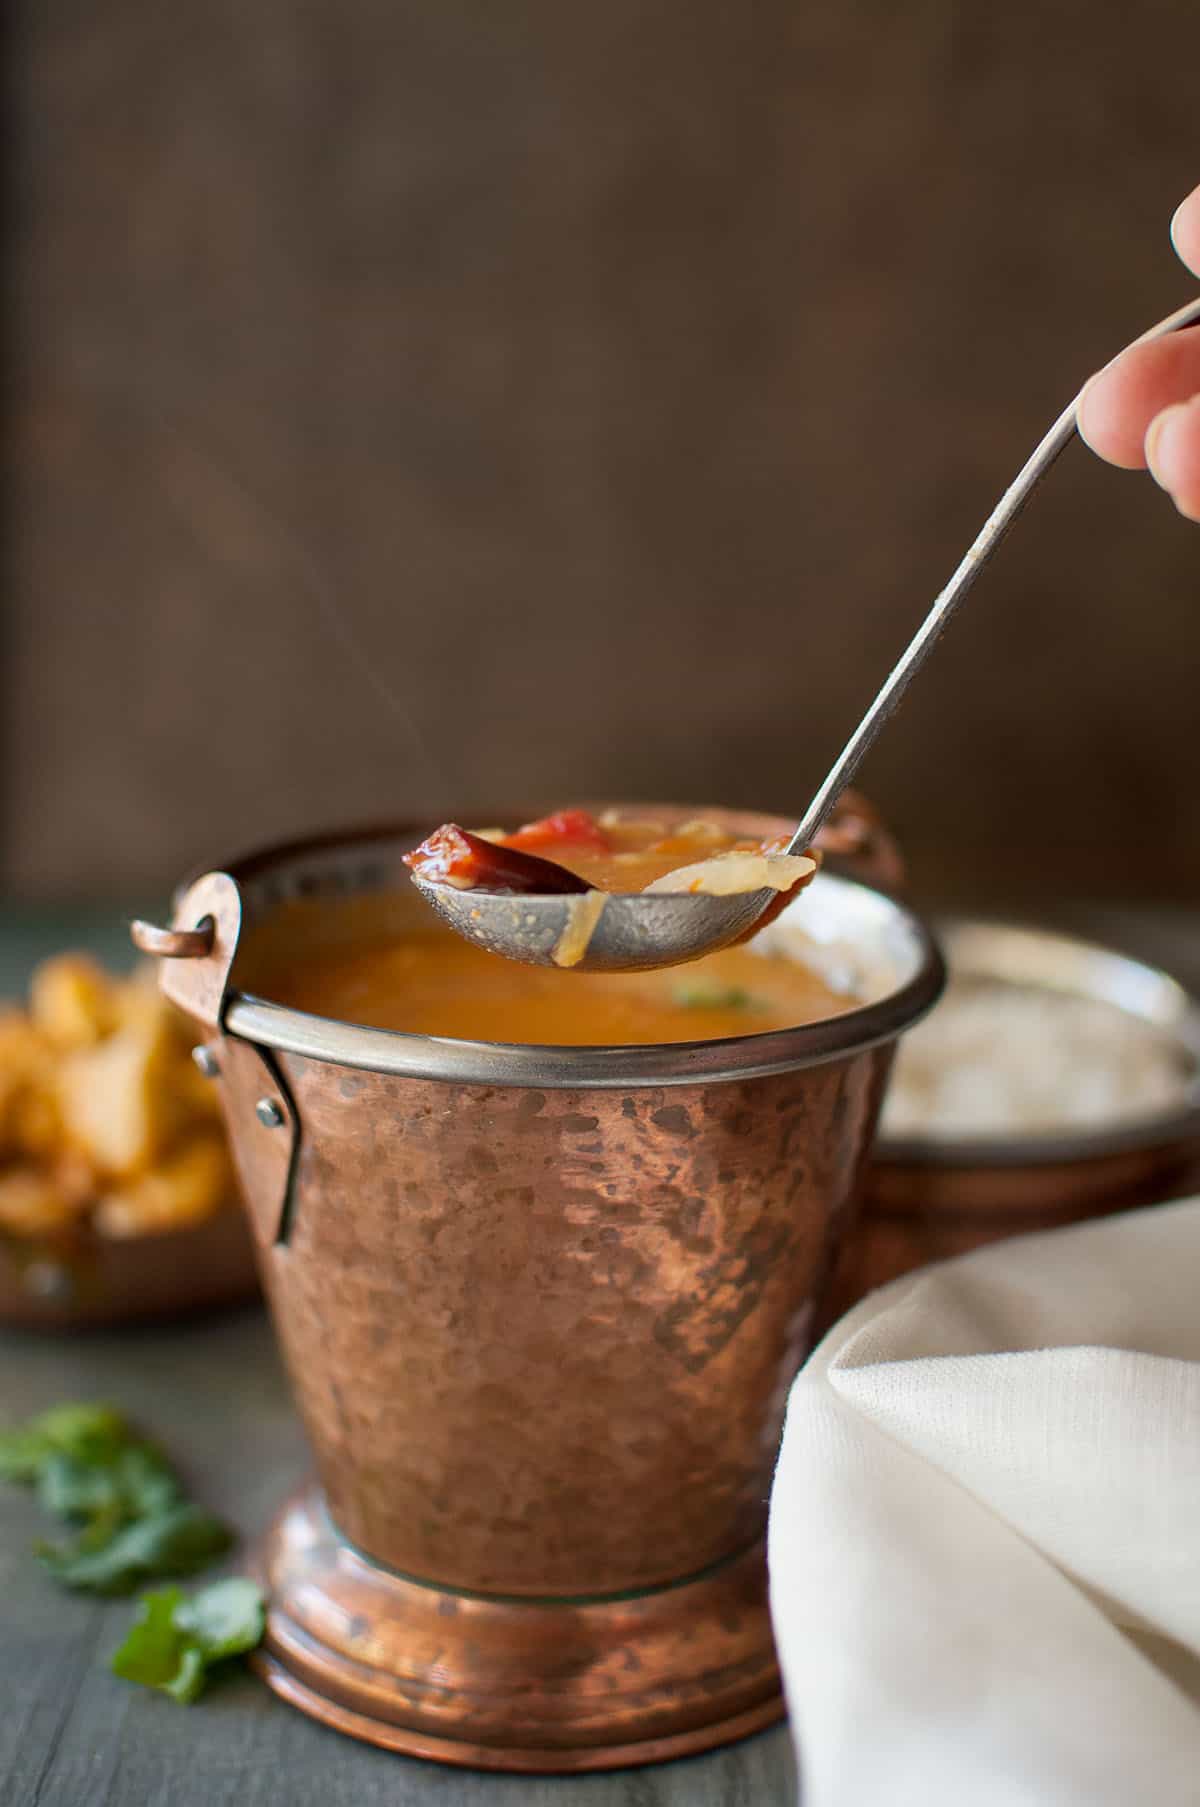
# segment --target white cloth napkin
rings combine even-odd
[[[794,1383],[770,1506],[771,1606],[808,1807],[1175,1807],[1200,1803],[1200,1198],[997,1245],[904,1278],[868,1297],[834,1327]]]

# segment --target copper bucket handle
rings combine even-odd
[[[224,1021],[230,974],[242,927],[242,897],[236,881],[228,874],[214,871],[199,879],[177,898],[171,928],[138,919],[130,924],[131,939],[139,952],[168,963],[158,977],[163,994],[211,1036],[195,1052],[200,1071],[217,1082],[240,1076],[240,1083],[221,1085],[222,1100],[243,1168],[251,1160],[253,1171],[243,1174],[245,1196],[256,1239],[263,1248],[286,1243],[291,1227],[293,1184],[301,1134],[297,1111],[285,1073],[270,1049],[225,1032]]]
[[[130,937],[135,947],[145,955],[157,958],[175,959],[204,957],[211,953],[214,945],[216,926],[215,919],[208,914],[192,929],[166,928],[142,919],[134,919],[130,925]]]

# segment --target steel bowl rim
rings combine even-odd
[[[874,1146],[873,1164],[907,1168],[931,1167],[939,1170],[1016,1169],[1038,1170],[1102,1159],[1109,1156],[1200,1145],[1200,1002],[1175,975],[1138,956],[1088,937],[1028,920],[984,915],[944,915],[933,918],[933,933],[951,944],[962,931],[999,931],[1032,937],[1047,945],[1059,945],[1125,965],[1174,994],[1180,1013],[1176,1025],[1157,1024],[1122,1005],[1112,1005],[1172,1038],[1193,1058],[1195,1069],[1181,1106],[1125,1119],[1110,1129],[1051,1132],[1020,1137],[980,1136],[890,1136],[881,1130]],[[1095,995],[1070,990],[1069,996]]]

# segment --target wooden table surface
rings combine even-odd
[[[106,1660],[132,1615],[128,1602],[96,1602],[57,1590],[30,1556],[30,1544],[47,1529],[25,1490],[0,1486],[0,1802],[5,1807],[334,1807],[524,1807],[770,1807],[795,1801],[796,1783],[787,1734],[781,1727],[713,1755],[660,1767],[593,1777],[536,1780],[478,1775],[384,1754],[325,1730],[275,1700],[249,1673],[233,1673],[190,1709],[111,1677]],[[61,1339],[0,1333],[0,1424],[68,1399],[101,1398],[117,1402],[169,1446],[199,1498],[219,1510],[249,1539],[262,1528],[284,1492],[305,1470],[306,1456],[265,1317],[252,1309],[183,1327]],[[84,942],[110,954],[123,947],[117,913],[9,911],[0,915],[0,995],[18,988],[31,961],[48,948]],[[1168,964],[1194,984],[1200,974],[1200,923],[1186,913],[1142,913],[1113,909],[1058,911],[1060,917]]]

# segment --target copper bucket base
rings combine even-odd
[[[462,1767],[529,1773],[572,1773],[649,1764],[694,1754],[744,1737],[781,1719],[785,1711],[769,1622],[763,1542],[687,1582],[628,1595],[589,1600],[514,1600],[439,1589],[375,1565],[341,1539],[328,1518],[321,1492],[315,1484],[287,1504],[267,1534],[258,1559],[270,1600],[266,1640],[254,1664],[274,1693],[325,1725],[386,1749]]]

